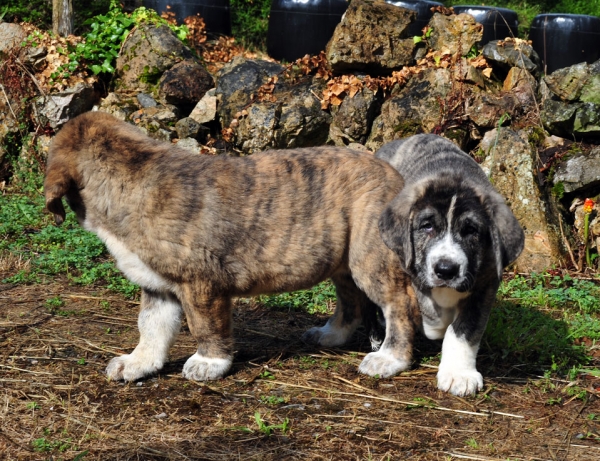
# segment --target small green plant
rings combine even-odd
[[[466,445],[470,447],[475,449],[479,448],[479,445],[477,441],[473,438],[470,438],[465,441]]]
[[[565,190],[564,186],[564,182],[558,181],[553,186],[551,190],[552,193],[556,198],[561,199],[564,197]]]
[[[44,437],[36,439],[32,441],[33,450],[37,452],[51,452],[57,450],[60,452],[64,452],[71,449],[72,445],[70,437],[64,440],[49,441]]]
[[[29,410],[36,410],[40,409],[40,407],[38,403],[34,401],[27,403],[26,408]]]
[[[60,297],[61,296],[55,296],[55,297],[47,299],[46,301],[46,305],[50,310],[54,310],[57,308],[63,307],[65,303],[64,302]]]
[[[290,420],[286,417],[282,424],[276,425],[270,425],[265,422],[262,418],[261,413],[256,411],[254,417],[259,429],[259,431],[268,436],[271,436],[274,430],[279,429],[284,434],[289,430],[290,424]]]
[[[549,397],[551,398],[547,399],[546,404],[551,406],[554,405],[560,405],[562,402],[562,398],[560,397]]]
[[[78,365],[85,365],[86,363],[86,362],[85,358],[80,358],[77,362]]]
[[[307,369],[312,367],[317,361],[313,357],[309,356],[304,356],[300,357],[300,364],[299,368],[302,369]]]
[[[260,401],[265,404],[275,406],[284,403],[286,403],[286,398],[282,397],[274,396],[260,396]]]
[[[259,374],[259,377],[262,379],[272,380],[276,378],[275,377],[270,371],[266,370]]]

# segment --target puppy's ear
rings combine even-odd
[[[501,278],[503,269],[517,259],[523,249],[525,238],[523,230],[521,226],[509,207],[501,196],[498,193],[494,192],[487,197],[486,206],[492,218],[492,239],[498,273],[498,277]]]
[[[396,253],[400,258],[403,268],[408,271],[413,263],[413,248],[412,233],[410,232],[411,224],[411,218],[410,213],[411,209],[410,202],[405,199],[404,194],[400,193],[386,206],[379,219],[378,223],[380,234],[386,246]]]
[[[44,183],[44,189],[46,205],[47,210],[53,213],[56,225],[60,225],[64,222],[66,214],[62,201],[62,197],[66,194],[69,188],[70,179],[66,173],[62,168],[48,168],[48,169]]]

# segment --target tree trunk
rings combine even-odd
[[[72,33],[73,25],[73,15],[72,0],[52,0],[53,8],[53,32],[58,35],[65,37]]]

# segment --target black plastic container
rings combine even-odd
[[[597,61],[600,57],[600,18],[593,16],[557,13],[555,14],[541,14],[536,16],[531,23],[529,37],[535,50],[543,61],[546,73],[550,73],[558,69],[566,67],[583,62],[591,63]]]
[[[476,22],[483,25],[483,35],[482,39],[479,43],[483,45],[493,40],[501,40],[510,37],[518,37],[518,14],[513,10],[504,8],[468,5],[457,5],[452,7],[456,14],[466,13],[471,15],[475,18]]]
[[[386,2],[395,6],[406,8],[417,12],[416,19],[408,28],[408,36],[421,36],[423,28],[428,25],[429,21],[433,15],[431,8],[438,6],[443,6],[443,4],[439,2],[423,0],[385,0]]]
[[[348,5],[347,0],[273,0],[271,6],[267,37],[267,50],[269,55],[276,59],[290,62],[302,57],[307,54],[315,55],[324,50]]]
[[[173,12],[178,23],[183,25],[183,20],[189,16],[195,16],[198,12],[205,21],[207,34],[212,36],[227,35],[231,35],[231,24],[230,5],[229,0],[144,0],[143,2],[145,7],[154,9],[160,14],[164,12]]]

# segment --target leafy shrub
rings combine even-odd
[[[2,0],[2,4],[0,7],[0,15],[4,14],[4,20],[10,22],[26,22],[31,23],[43,29],[52,30],[52,0]],[[77,34],[84,32],[84,22],[89,18],[99,14],[103,14],[107,12],[110,4],[110,0],[73,0],[74,20],[74,33]]]
[[[232,34],[243,46],[252,49],[266,50],[266,41],[268,26],[268,19],[270,11],[271,0],[230,0],[232,15]]]
[[[83,36],[85,40],[69,51],[69,62],[66,66],[62,66],[53,78],[67,77],[69,73],[73,73],[82,65],[95,75],[102,74],[113,74],[115,69],[113,65],[116,60],[122,44],[131,30],[137,25],[141,23],[164,24],[169,26],[176,34],[181,41],[185,40],[188,30],[186,26],[178,26],[170,24],[153,10],[142,7],[136,9],[130,14],[123,11],[117,0],[110,0],[110,8],[106,14],[97,15],[85,21],[91,30]]]

